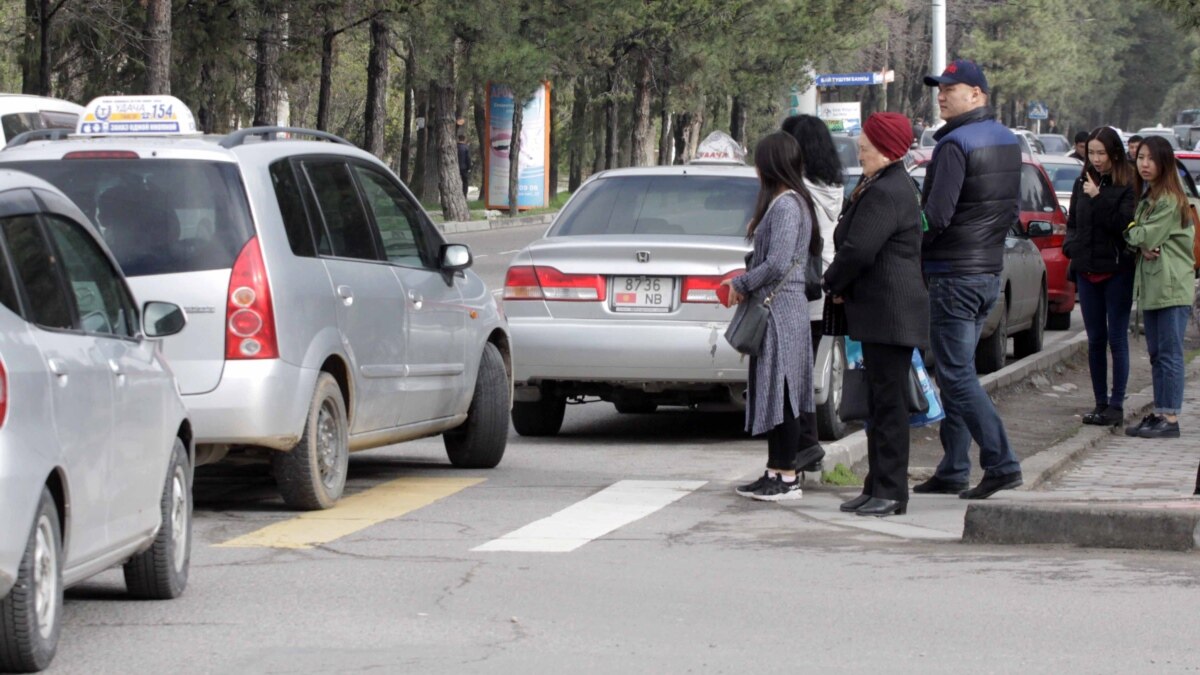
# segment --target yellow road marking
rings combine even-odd
[[[217,547],[240,548],[268,547],[273,548],[304,549],[336,540],[387,520],[396,518],[486,480],[481,478],[401,478],[393,480],[340,500],[333,509],[304,513],[294,518],[274,524],[216,545]]]

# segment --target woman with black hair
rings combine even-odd
[[[1129,323],[1133,299],[1135,261],[1123,238],[1124,231],[1133,218],[1136,201],[1134,168],[1127,160],[1119,134],[1103,125],[1092,131],[1087,139],[1087,164],[1074,185],[1070,203],[1066,237],[1062,249],[1070,261],[1069,271],[1076,283],[1088,341],[1088,360],[1096,407],[1082,417],[1085,424],[1108,426],[1120,424],[1124,416],[1123,406],[1130,367],[1129,346]],[[1112,353],[1112,389],[1108,389],[1108,352]]]
[[[756,436],[767,435],[768,459],[764,476],[735,490],[741,495],[764,501],[794,500],[802,496],[795,467],[804,467],[823,456],[823,451],[810,434],[803,415],[814,411],[808,305],[805,294],[805,262],[808,255],[819,254],[819,240],[813,237],[813,205],[802,178],[803,165],[798,144],[791,135],[779,131],[763,138],[755,148],[754,161],[760,181],[759,195],[746,237],[753,242],[753,251],[746,273],[722,283],[729,286],[729,304],[737,304],[750,297],[771,299],[766,335],[759,356],[750,358],[746,419],[747,430]]]

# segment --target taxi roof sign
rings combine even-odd
[[[696,153],[690,163],[721,164],[728,164],[745,165],[746,152],[736,140],[723,131],[714,131],[698,144]]]
[[[151,96],[107,96],[97,98],[88,103],[77,124],[76,133],[82,135],[171,135],[196,134],[197,130],[194,117],[190,109],[174,96],[155,95]]]

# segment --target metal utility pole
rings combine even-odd
[[[931,69],[933,74],[940,75],[946,67],[946,0],[932,0],[931,20],[932,24]],[[941,117],[935,90],[933,97],[931,122],[935,123]]]

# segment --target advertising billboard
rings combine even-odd
[[[543,84],[524,102],[520,135],[518,188],[517,205],[520,210],[548,207],[549,186],[548,182],[550,113],[549,106],[549,82]],[[487,120],[487,147],[482,154],[484,158],[484,195],[486,209],[509,209],[508,192],[514,104],[513,90],[509,87],[499,84],[489,84],[487,88],[487,100],[485,108]]]

